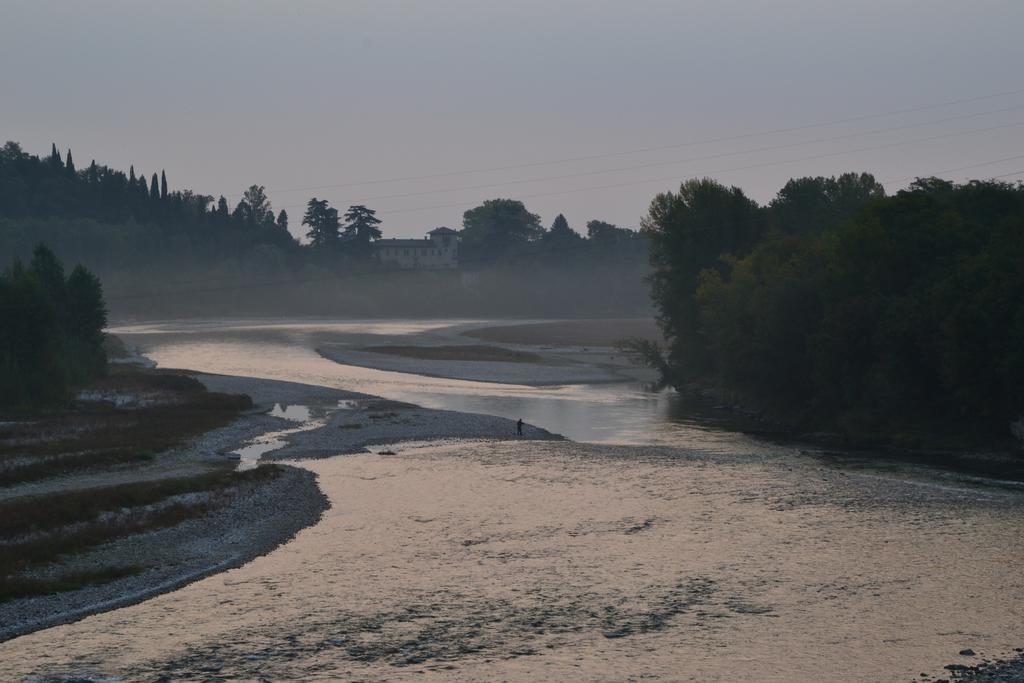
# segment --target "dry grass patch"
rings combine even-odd
[[[94,572],[64,573],[52,578],[31,577],[32,571],[70,554],[83,552],[107,542],[130,535],[173,526],[208,513],[219,504],[218,496],[237,486],[269,480],[281,474],[280,467],[270,465],[243,472],[222,468],[201,475],[26,497],[0,504],[0,602],[18,597],[68,590],[88,584],[113,580],[126,575],[124,567],[105,568]],[[189,493],[212,494],[187,503],[167,502],[174,497]],[[142,570],[134,566],[132,573]]]
[[[79,402],[63,409],[29,415],[15,414],[0,418],[5,424],[0,430],[0,486],[7,486],[86,470],[146,462],[159,452],[173,448],[196,436],[229,423],[252,404],[248,397],[207,392],[204,386],[193,378],[172,372],[114,367],[109,376],[87,386],[88,392],[103,396],[146,397],[147,403],[127,407],[104,401]]]

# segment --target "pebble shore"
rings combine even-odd
[[[276,406],[299,405],[311,408],[314,415],[307,427],[283,437],[283,445],[262,458],[282,465],[282,474],[270,481],[239,486],[209,514],[166,529],[126,537],[61,562],[60,569],[76,571],[137,564],[147,567],[143,572],[107,583],[57,594],[19,599],[0,605],[0,641],[139,602],[240,565],[268,553],[318,521],[329,505],[312,472],[280,462],[362,452],[375,445],[442,439],[510,439],[517,438],[514,421],[491,416],[435,410],[351,392],[285,381],[193,373],[211,391],[249,395],[258,409],[227,426],[203,435],[186,447],[164,455],[164,460],[190,462],[201,469],[202,463],[234,457],[233,452],[296,423],[267,413]],[[559,436],[527,424],[523,439],[560,440]],[[119,483],[111,478],[125,475],[89,474],[89,485]],[[68,483],[56,480],[37,484],[37,494],[63,487]],[[189,470],[179,466],[172,473],[179,475]],[[154,477],[170,476],[171,472],[154,472]]]

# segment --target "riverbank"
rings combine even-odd
[[[274,474],[239,483],[226,491],[219,492],[213,508],[203,515],[166,528],[122,536],[88,551],[67,556],[40,571],[37,576],[49,574],[108,573],[119,567],[138,569],[125,576],[96,585],[85,585],[75,590],[15,599],[0,604],[0,641],[81,619],[87,616],[135,604],[157,595],[170,592],[210,575],[241,566],[256,557],[266,554],[292,538],[298,531],[315,523],[329,506],[312,473],[296,467],[275,466]]]
[[[330,388],[280,381],[164,370],[119,368],[116,377],[89,389],[87,407],[49,420],[56,426],[45,427],[34,423],[6,423],[7,454],[0,474],[12,481],[0,491],[0,504],[7,518],[18,514],[0,540],[5,548],[3,587],[8,598],[0,601],[0,641],[134,603],[242,564],[272,550],[318,520],[328,505],[311,472],[279,463],[235,474],[239,458],[245,470],[260,465],[260,454],[281,461],[363,452],[375,445],[439,439],[559,439],[557,435],[527,425],[519,438],[513,421],[489,416],[423,409],[418,406]],[[214,427],[166,450],[137,454],[136,450],[175,442],[178,426],[201,417],[198,423]],[[193,407],[243,403],[252,407],[242,414],[198,415]],[[30,510],[59,503],[70,511],[42,524]],[[114,459],[104,449],[109,441],[117,441],[124,450]],[[26,459],[29,446],[41,453],[34,459]]]
[[[130,364],[112,366],[107,376],[80,389],[73,404],[44,411],[8,414],[0,434],[0,640],[137,602],[266,553],[318,519],[327,504],[308,471],[279,465],[254,472],[238,472],[229,450],[284,421],[254,410],[249,397],[211,391],[186,374],[155,370]],[[266,510],[281,511],[270,518]]]

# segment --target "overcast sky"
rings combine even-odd
[[[377,209],[387,236],[417,236],[437,225],[461,226],[461,212],[490,197],[520,198],[548,224],[561,211],[579,231],[591,217],[635,227],[653,196],[692,176],[711,176],[742,187],[758,201],[767,201],[789,177],[869,170],[892,189],[906,183],[905,177],[982,164],[945,175],[957,179],[1024,172],[1024,92],[840,123],[844,119],[1024,90],[1024,3],[1019,0],[821,0],[675,1],[531,0],[488,2],[483,0],[271,2],[164,1],[0,2],[0,138],[20,141],[33,154],[71,147],[79,167],[93,159],[117,168],[167,172],[171,188],[227,195],[233,206],[244,186],[266,184],[275,209],[287,208],[296,233],[305,201],[315,195],[341,207],[360,202]],[[820,123],[833,124],[765,135],[759,133]]]

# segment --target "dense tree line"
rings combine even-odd
[[[289,231],[289,215],[283,210],[275,214],[263,185],[250,185],[232,209],[226,199],[187,190],[171,191],[165,171],[147,176],[132,167],[126,173],[92,162],[84,169],[77,169],[69,149],[63,157],[54,144],[48,157],[42,158],[26,153],[16,142],[7,142],[0,150],[0,243],[15,253],[27,254],[38,241],[46,241],[59,253],[67,253],[107,270],[163,262],[183,262],[206,265],[256,252],[264,261],[270,252],[298,267],[305,263],[372,266],[370,243],[382,237],[379,220],[372,209],[361,205],[350,206],[343,216],[324,199],[310,198],[302,222],[309,242],[304,249]],[[564,262],[576,248],[592,252],[601,250],[634,256],[647,248],[641,234],[599,221],[588,222],[586,238],[572,229],[560,214],[547,231],[519,200],[492,199],[464,213],[461,250],[467,260],[480,264],[559,251]]]
[[[806,425],[823,425],[860,436],[922,430],[941,425],[998,434],[1024,413],[1024,186],[977,181],[959,185],[936,179],[920,179],[907,190],[888,197],[870,175],[849,174],[838,177],[791,180],[768,206],[759,207],[739,190],[704,179],[684,182],[678,193],[658,194],[643,225],[652,242],[652,292],[669,345],[663,368],[676,387],[715,386],[738,393]]]
[[[133,167],[126,173],[93,162],[83,169],[77,169],[69,149],[63,159],[54,144],[49,157],[41,158],[24,152],[17,143],[7,142],[0,150],[0,241],[14,253],[26,253],[36,242],[45,241],[59,253],[72,254],[77,260],[86,260],[103,269],[173,260],[209,263],[262,245],[293,252],[298,246],[287,231],[287,214],[283,212],[275,219],[262,186],[250,186],[232,211],[223,195],[215,203],[213,197],[188,190],[170,191],[166,173],[153,173],[149,179]]]
[[[0,406],[15,407],[58,403],[67,399],[69,387],[94,379],[105,372],[107,361],[103,346],[107,312],[99,279],[79,264],[66,277],[63,265],[49,248],[39,244],[27,266],[17,259],[0,276]]]
[[[244,303],[248,292],[258,293],[258,303],[270,301],[258,288],[262,282],[297,283],[290,291],[302,291],[302,282],[317,282],[310,295],[325,303],[321,313],[335,312],[324,295],[334,277],[347,288],[351,277],[369,278],[390,268],[374,259],[372,243],[382,237],[381,222],[373,209],[357,204],[342,212],[323,199],[310,199],[300,220],[308,240],[301,244],[290,231],[288,212],[275,212],[263,185],[250,185],[232,207],[225,198],[172,188],[165,172],[144,174],[131,167],[126,173],[93,162],[83,169],[68,151],[62,154],[54,144],[47,158],[25,153],[17,143],[9,142],[0,149],[0,253],[28,258],[36,244],[44,241],[62,258],[85,263],[103,277],[111,304],[119,314],[159,314],[147,302],[164,302],[176,292],[192,291],[198,281],[215,292],[191,303],[204,309],[213,300],[227,313]],[[565,217],[558,215],[548,230],[519,200],[493,199],[465,212],[458,262],[471,271],[520,269],[523,281],[560,283],[561,291],[551,293],[551,300],[583,295],[589,290],[572,284],[589,280],[589,269],[602,268],[610,290],[600,295],[607,301],[630,301],[620,314],[648,307],[633,285],[647,271],[647,239],[638,232],[599,221],[588,222],[585,236],[572,229]],[[389,313],[382,303],[380,314]]]
[[[514,262],[547,265],[560,264],[568,268],[593,266],[614,261],[636,265],[647,258],[647,240],[644,234],[598,220],[588,221],[586,238],[572,229],[564,215],[558,214],[549,229],[545,229],[539,216],[530,212],[521,201],[509,199],[493,199],[463,213],[463,229],[460,234],[460,252],[464,262],[478,267],[486,265]]]

